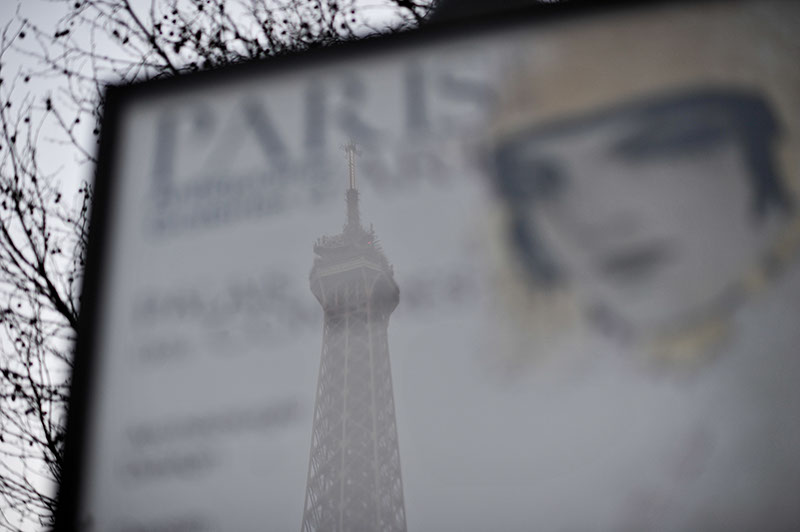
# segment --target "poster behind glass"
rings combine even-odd
[[[790,2],[709,2],[692,6],[636,8],[440,39],[420,38],[372,53],[367,46],[323,62],[295,64],[261,74],[176,86],[130,99],[121,107],[95,341],[96,352],[78,527],[87,530],[531,530],[743,530],[800,526],[796,494],[800,484],[800,401],[797,317],[800,306],[799,222],[798,217],[800,99],[798,6]]]

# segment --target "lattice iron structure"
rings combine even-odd
[[[387,334],[389,318],[399,301],[399,289],[393,278],[393,271],[381,249],[372,229],[366,230],[360,225],[354,163],[355,147],[351,144],[346,147],[350,162],[350,185],[346,192],[347,222],[341,234],[319,239],[314,246],[316,256],[310,276],[311,290],[324,309],[324,333],[313,426],[307,485],[302,526],[302,532],[365,532],[369,531],[406,532],[406,523]]]

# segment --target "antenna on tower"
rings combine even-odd
[[[349,189],[356,189],[356,164],[355,160],[356,156],[361,155],[361,153],[353,140],[351,140],[341,148],[345,151],[348,161],[349,171]]]
[[[348,161],[349,171],[349,186],[346,192],[347,206],[347,219],[346,228],[353,230],[360,228],[360,223],[358,205],[358,193],[356,185],[356,165],[355,160],[356,156],[360,154],[354,141],[351,140],[341,148],[345,151]]]

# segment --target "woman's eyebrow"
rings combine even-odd
[[[732,136],[730,125],[718,113],[700,113],[684,111],[677,115],[670,115],[668,109],[655,115],[640,117],[635,126],[629,130],[623,138],[613,143],[608,151],[625,160],[636,161],[651,158],[660,158],[701,153],[713,147]]]

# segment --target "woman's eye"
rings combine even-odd
[[[516,149],[501,150],[497,158],[497,178],[500,191],[507,199],[513,202],[524,201],[549,200],[554,199],[563,189],[565,185],[565,179],[559,165],[554,161],[544,158],[539,155],[522,153]]]
[[[553,199],[564,189],[564,179],[559,170],[552,164],[539,162],[526,165],[524,172],[527,174],[527,196],[533,199]]]
[[[532,160],[526,159],[521,159],[516,162],[509,178],[512,182],[508,183],[507,190],[517,198],[532,201],[555,199],[562,191],[565,185],[563,174],[555,164],[541,159]]]

